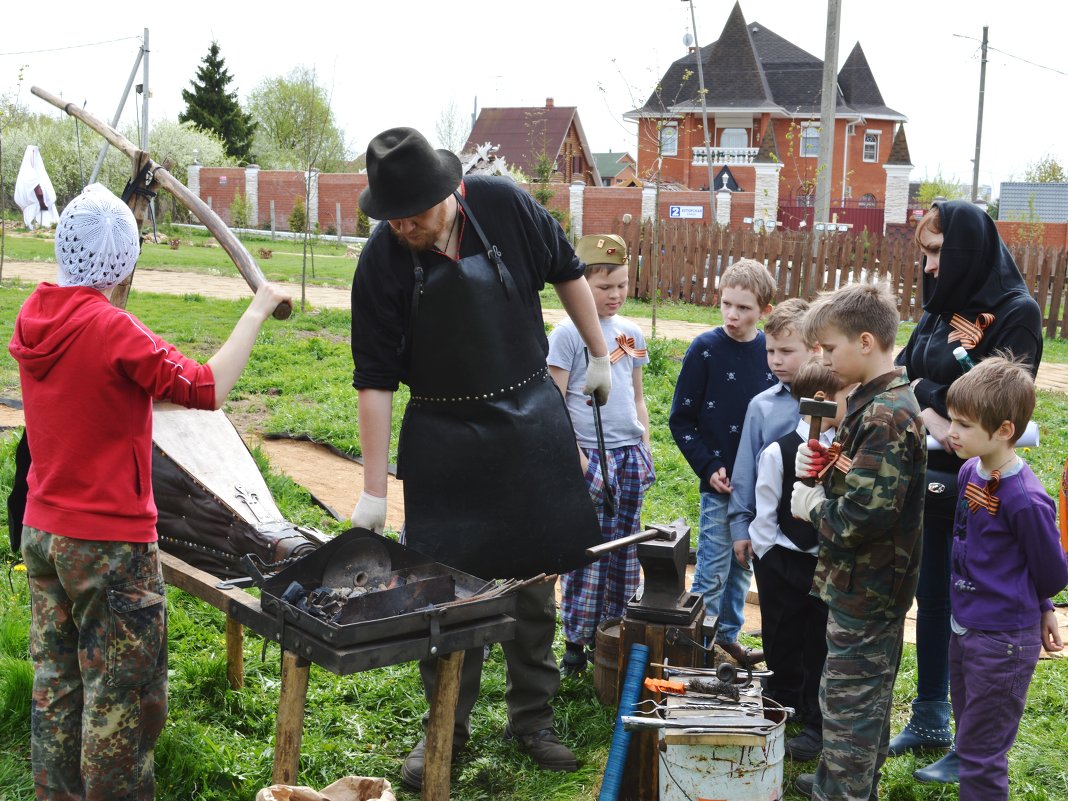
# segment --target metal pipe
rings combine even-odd
[[[143,46],[138,52],[137,56],[126,85],[111,123],[112,129],[117,125],[133,84],[144,53]],[[97,179],[104,162],[109,144],[108,140],[105,138],[100,150],[96,164],[91,174],[89,181],[90,184],[95,183]]]

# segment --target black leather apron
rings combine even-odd
[[[589,562],[583,551],[601,540],[597,518],[582,475],[574,435],[562,396],[548,375],[533,308],[520,293],[497,248],[489,243],[464,199],[454,194],[483,245],[484,252],[424,270],[413,252],[416,286],[412,302],[410,400],[404,415],[398,446],[398,476],[403,482],[405,505],[405,543],[439,561],[483,578],[510,578],[572,570]]]

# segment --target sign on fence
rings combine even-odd
[[[669,205],[669,218],[676,219],[703,219],[704,213],[704,207],[699,205]]]

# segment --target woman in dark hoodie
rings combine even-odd
[[[890,757],[911,751],[946,749],[951,746],[948,657],[950,633],[949,581],[953,515],[958,495],[957,475],[962,463],[946,445],[949,423],[945,399],[950,384],[964,372],[952,351],[963,345],[975,364],[997,351],[1009,351],[1036,372],[1042,355],[1041,313],[990,217],[967,200],[936,203],[917,226],[915,238],[924,256],[923,315],[896,363],[906,367],[929,434],[945,448],[928,453],[922,558],[917,596],[917,694],[909,723],[890,743]],[[952,752],[937,763],[915,772],[919,780],[956,782],[956,753]]]

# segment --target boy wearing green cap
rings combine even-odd
[[[649,362],[643,333],[636,324],[617,315],[626,298],[629,281],[627,246],[617,235],[587,235],[580,239],[575,251],[586,266],[586,279],[590,285],[612,364],[613,388],[600,410],[607,463],[601,464],[592,410],[582,390],[586,380],[586,363],[583,344],[574,323],[565,318],[549,336],[548,370],[565,399],[572,420],[588,490],[596,508],[604,542],[638,533],[643,496],[655,477],[649,443],[649,420],[642,389],[642,366]],[[561,609],[566,647],[561,670],[567,676],[578,672],[587,665],[586,647],[593,645],[596,628],[603,620],[620,617],[628,600],[634,595],[640,578],[635,544],[603,555],[597,562],[561,576]],[[615,503],[606,506],[606,483]]]

